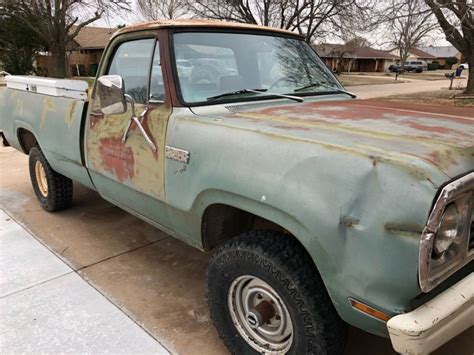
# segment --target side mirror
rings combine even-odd
[[[105,75],[98,78],[98,93],[100,101],[101,109],[102,113],[106,115],[117,114],[121,114],[127,111],[127,105],[126,101],[124,84],[123,78],[119,75]]]

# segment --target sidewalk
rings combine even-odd
[[[88,283],[17,223],[12,220],[4,211],[0,209],[0,353],[124,353],[139,353],[168,354],[168,351],[143,329]]]

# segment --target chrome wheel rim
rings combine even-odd
[[[239,333],[251,347],[261,353],[268,353],[279,354],[287,352],[291,346],[293,338],[293,326],[290,315],[286,306],[276,291],[268,284],[262,280],[253,276],[246,275],[239,277],[232,282],[228,294],[228,304],[232,320]]]
[[[41,162],[40,161],[36,161],[35,166],[35,174],[38,188],[41,194],[45,197],[47,197],[48,193],[48,184],[45,170]]]

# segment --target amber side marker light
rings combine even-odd
[[[360,311],[373,317],[383,321],[386,322],[390,319],[390,316],[367,305],[355,300],[349,297],[349,301],[352,307]]]

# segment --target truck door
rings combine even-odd
[[[164,177],[165,138],[168,119],[171,113],[171,106],[165,103],[165,85],[162,72],[159,42],[154,38],[140,38],[120,42],[114,41],[105,53],[104,62],[100,69],[100,75],[120,75],[123,79],[126,94],[130,95],[135,102],[135,111],[141,122],[145,132],[141,132],[135,123],[130,124],[132,115],[131,103],[127,105],[127,111],[122,114],[103,114],[100,108],[99,96],[95,93],[91,100],[91,108],[85,130],[85,149],[86,165],[90,172],[92,180],[97,190],[102,196],[132,213],[143,216],[162,227],[166,228],[168,221],[165,204]],[[125,131],[129,131],[124,142],[123,138]]]

